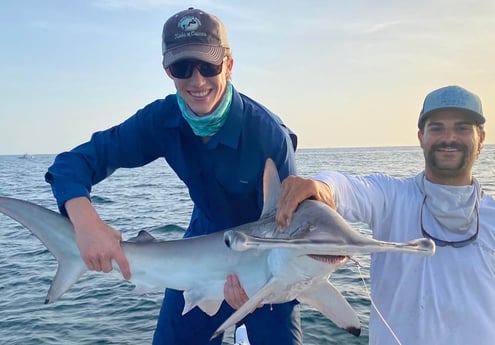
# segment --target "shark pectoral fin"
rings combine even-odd
[[[359,336],[361,331],[360,321],[356,313],[347,301],[337,289],[326,279],[318,283],[311,285],[300,294],[296,299],[301,303],[306,304],[315,308],[332,321],[338,326],[344,329],[355,336]]]
[[[271,278],[256,294],[247,301],[238,309],[218,328],[210,339],[210,340],[215,338],[224,332],[228,328],[232,326],[244,318],[248,314],[255,310],[265,299],[268,296],[278,289],[278,284],[277,279]]]
[[[45,300],[45,304],[49,304],[54,302],[58,300],[72,285],[76,283],[83,274],[87,271],[87,267],[79,256],[77,256],[69,260],[69,258],[65,261],[60,261],[58,268],[48,292]]]
[[[197,289],[193,289],[183,292],[185,304],[182,314],[183,315],[188,312],[192,309],[197,306],[204,312],[210,316],[215,315],[218,311],[222,303],[223,299],[206,299],[204,293]]]

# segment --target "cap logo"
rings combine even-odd
[[[461,106],[466,105],[468,96],[463,90],[450,89],[445,92],[441,96],[439,101],[441,105],[448,106]]]
[[[188,15],[180,19],[178,23],[178,28],[182,30],[182,32],[174,34],[174,39],[183,39],[189,37],[206,37],[208,33],[202,32],[196,32],[201,26],[201,21],[197,17]]]
[[[180,19],[178,23],[178,27],[184,31],[194,31],[198,30],[201,25],[201,24],[200,20],[196,17],[192,16],[186,16],[181,19]]]

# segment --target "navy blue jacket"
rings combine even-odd
[[[66,201],[75,197],[85,196],[89,198],[92,186],[103,180],[119,168],[140,167],[162,156],[188,188],[194,207],[186,237],[210,233],[259,219],[261,213],[263,196],[262,179],[265,160],[271,157],[277,166],[281,179],[296,173],[294,152],[298,138],[284,126],[278,117],[258,103],[234,90],[232,103],[225,125],[206,143],[196,136],[180,112],[175,94],[153,102],[122,123],[104,131],[94,133],[89,141],[68,152],[60,153],[44,177],[50,183],[61,213],[66,214],[64,206]]]

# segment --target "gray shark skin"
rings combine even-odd
[[[183,314],[197,306],[210,316],[216,314],[224,298],[223,289],[228,274],[236,274],[250,299],[221,325],[211,337],[216,337],[256,308],[259,304],[282,303],[295,299],[316,309],[340,327],[357,336],[360,334],[360,322],[354,310],[341,294],[329,281],[331,274],[347,262],[352,255],[387,251],[432,255],[436,252],[434,243],[428,239],[420,239],[407,243],[394,243],[377,241],[360,234],[344,221],[340,215],[323,203],[310,200],[304,201],[298,208],[286,232],[280,232],[275,220],[276,210],[280,188],[280,180],[273,161],[269,159],[266,163],[264,175],[264,206],[260,220],[208,235],[183,239],[164,241],[158,240],[142,230],[137,237],[120,243],[129,263],[132,275],[130,282],[143,289],[159,289],[170,288],[184,291],[185,305]],[[14,198],[0,197],[0,211],[25,226],[45,245],[58,261],[58,267],[44,303],[54,303],[88,270],[80,256],[72,224],[67,218],[55,212],[35,204]],[[113,268],[118,271],[119,267],[114,263]]]

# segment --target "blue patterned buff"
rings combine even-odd
[[[189,124],[196,135],[202,137],[214,136],[225,122],[227,118],[232,100],[233,88],[231,82],[227,81],[226,91],[219,105],[210,114],[203,116],[197,116],[188,106],[178,92],[176,94],[179,107],[184,118]]]

